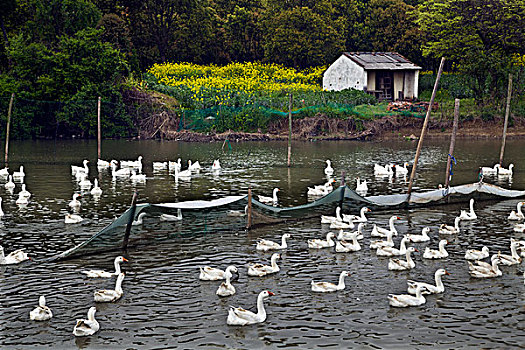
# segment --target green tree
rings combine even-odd
[[[418,16],[417,23],[425,34],[426,42],[423,46],[423,54],[434,57],[446,57],[454,62],[459,72],[463,73],[474,79],[472,87],[479,102],[483,102],[484,97],[493,98],[497,95],[505,95],[506,73],[513,70],[514,54],[525,54],[525,27],[522,22],[525,17],[525,0],[426,0],[418,8]]]
[[[270,62],[275,62],[298,68],[305,68],[311,66],[327,64],[335,59],[344,50],[344,32],[335,26],[342,23],[333,21],[331,17],[318,14],[308,7],[297,7],[274,13],[268,13],[265,20],[264,41],[265,59]]]

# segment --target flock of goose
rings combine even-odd
[[[372,210],[365,207],[361,208],[359,215],[344,214],[338,206],[334,216],[321,216],[321,224],[338,231],[337,235],[331,230],[324,239],[312,239],[305,241],[309,249],[333,248],[336,253],[347,253],[356,252],[362,249],[360,241],[364,238],[364,227],[370,222],[366,215]],[[415,268],[415,262],[411,255],[420,250],[406,244],[430,242],[431,227],[423,228],[421,234],[405,234],[396,248],[393,237],[398,235],[395,225],[400,216],[391,216],[387,229],[374,224],[370,233],[370,249],[374,249],[377,255],[390,257],[387,267],[390,270],[407,270]],[[485,246],[480,250],[469,249],[465,253],[470,275],[476,278],[488,278],[502,276],[499,265],[509,265],[520,264],[525,256],[525,241],[511,238],[510,249],[511,254],[494,253],[489,259],[489,248]],[[419,281],[407,280],[407,294],[389,294],[387,297],[392,307],[403,307],[423,305],[426,301],[424,295],[445,292],[442,277],[449,274],[445,269],[440,268],[435,273],[435,284]],[[94,292],[94,302],[113,302],[119,300],[123,294],[122,284],[125,275],[120,268],[120,264],[128,260],[121,256],[115,258],[115,272],[96,270],[82,271],[88,278],[109,278],[116,276],[115,288],[111,290],[99,290]],[[230,307],[226,322],[230,325],[245,325],[264,322],[267,318],[263,300],[275,294],[264,289],[257,296],[257,313],[238,307]],[[239,273],[236,266],[228,266],[225,271],[209,266],[202,266],[200,270],[199,279],[209,281],[225,280],[218,287],[216,294],[221,297],[227,297],[235,294],[236,290],[232,283],[233,275]],[[97,166],[100,171],[111,167],[112,178],[129,178],[133,180],[133,176],[141,175],[142,164],[140,156],[136,161],[121,161],[119,170],[115,161],[107,162],[99,160]],[[191,172],[200,170],[200,163],[188,161],[188,170],[181,170],[180,158],[177,162],[153,162],[154,170],[173,170],[175,178],[191,178]],[[93,334],[99,330],[99,325],[95,318],[96,306],[88,310],[87,319],[77,319],[73,331],[74,336],[85,336]],[[71,173],[83,189],[88,189],[93,196],[100,196],[102,192],[95,178],[93,188],[88,178],[89,170],[86,159],[82,167],[72,166]],[[248,264],[247,276],[262,277],[281,271],[277,263],[281,256],[275,252],[271,257],[269,265],[257,263]],[[478,218],[474,210],[474,199],[470,199],[470,210],[462,210],[454,222],[454,227],[444,224],[439,227],[438,232],[443,235],[451,235],[461,233],[460,222],[464,220],[474,220]],[[325,293],[339,291],[345,289],[345,277],[349,276],[349,271],[340,271],[338,283],[311,281],[310,287],[313,292]],[[21,182],[21,190],[18,198],[30,198],[23,182],[25,174],[22,165],[19,170],[10,175],[7,168],[0,169],[0,176],[7,177],[5,188],[13,194],[14,187],[13,178]],[[258,240],[255,249],[261,251],[269,251],[282,250],[288,248],[287,241],[291,236],[286,233],[281,238],[281,244],[265,239]],[[30,312],[30,319],[38,321],[51,319],[54,315],[46,304],[45,295],[39,298],[39,306]],[[443,259],[449,257],[445,247],[449,241],[440,239],[437,250],[426,246],[422,255],[423,259]],[[17,264],[30,258],[20,249],[5,256],[3,247],[0,246],[0,264]],[[310,195],[323,195],[329,193],[334,187],[331,179],[324,184],[307,189]],[[508,220],[515,221],[525,220],[525,216],[522,210],[525,202],[518,202],[516,210],[509,213]],[[378,175],[392,175],[394,166],[382,167],[376,164],[373,172]],[[275,204],[278,202],[277,193],[279,189],[275,187],[271,197],[260,196],[258,201]],[[68,206],[75,212],[80,210],[79,194],[75,193]],[[406,162],[402,167],[396,167],[395,174],[406,175],[408,171]],[[334,172],[328,159],[325,173],[328,177]],[[516,224],[514,231],[525,232],[525,224]],[[212,166],[213,171],[221,170],[219,161],[215,160]],[[358,186],[362,191],[366,186],[366,181],[362,182],[358,179]],[[139,216],[133,224],[140,224],[143,218]],[[497,165],[497,175],[504,169]],[[3,215],[0,197],[0,220]],[[357,228],[355,232],[347,232],[343,230]],[[73,221],[76,214],[68,214]],[[180,211],[177,220],[183,220]],[[488,257],[490,262],[482,261]],[[512,173],[512,165],[508,168]]]

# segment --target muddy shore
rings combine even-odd
[[[376,140],[397,138],[398,139],[416,139],[420,136],[423,119],[403,116],[389,116],[369,121],[363,121],[345,120],[322,117],[306,118],[294,121],[292,129],[292,139],[303,141],[332,140]],[[222,142],[227,139],[232,142],[243,141],[255,141],[288,140],[288,122],[284,120],[271,125],[266,133],[260,132],[252,133],[233,131],[221,133],[201,133],[188,130],[176,131],[167,129],[158,134],[163,140],[171,140],[191,142]],[[497,118],[493,120],[487,121],[479,119],[460,121],[457,137],[462,138],[501,138],[503,129],[503,118]],[[452,127],[452,120],[436,120],[432,119],[429,123],[429,128],[425,137],[432,138],[450,138]],[[509,125],[507,132],[507,138],[525,138],[525,119],[516,117]]]

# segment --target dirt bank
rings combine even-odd
[[[293,121],[292,134],[292,139],[305,141],[322,140],[374,140],[410,137],[411,134],[417,138],[420,134],[424,119],[404,116],[389,116],[367,121],[350,119],[346,120],[330,118],[321,116],[310,118],[299,119]],[[173,140],[193,142],[202,142],[223,141],[227,139],[231,141],[255,141],[288,140],[288,121],[283,119],[271,124],[267,133],[250,133],[233,131],[221,133],[199,133],[186,130],[176,131],[167,128],[161,131],[158,136],[165,140]],[[486,121],[479,119],[460,121],[457,137],[468,138],[498,138],[502,136],[503,123],[501,119]],[[429,123],[429,128],[427,136],[431,138],[450,137],[452,126],[452,121],[446,120],[436,120],[432,119]],[[525,121],[521,118],[516,118],[508,129],[508,138],[525,137]]]

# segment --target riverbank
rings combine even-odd
[[[399,116],[387,116],[372,120],[357,122],[351,119],[346,120],[330,118],[325,116],[299,119],[293,121],[292,132],[292,139],[303,141],[338,140],[359,140],[404,139],[411,140],[419,137],[423,123],[423,118]],[[164,130],[160,133],[160,137],[165,140],[171,140],[191,142],[223,142],[227,140],[234,142],[241,141],[269,141],[288,140],[288,121],[283,119],[271,124],[266,133],[261,132],[251,133],[235,131],[220,133],[209,132],[205,133],[194,132],[190,130]],[[457,133],[457,137],[478,139],[489,138],[501,138],[503,128],[503,119],[497,117],[488,121],[476,119],[461,121]],[[429,128],[426,135],[430,138],[449,138],[452,131],[452,120],[439,120],[432,118],[429,122]],[[525,121],[521,118],[515,118],[508,128],[507,138],[525,138]]]

